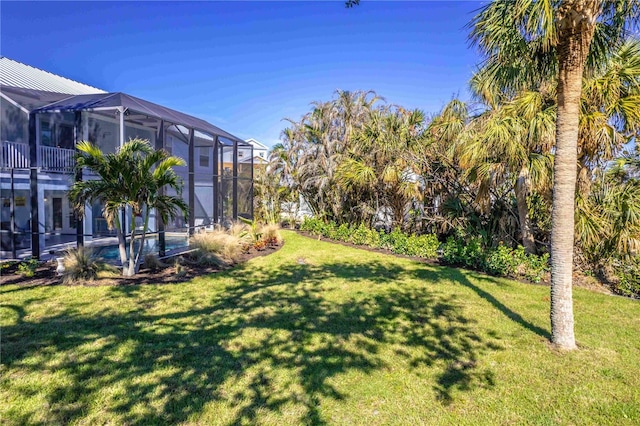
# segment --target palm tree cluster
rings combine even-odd
[[[495,0],[482,6],[470,24],[470,38],[484,57],[483,65],[473,78],[471,86],[481,104],[481,112],[468,116],[469,107],[455,101],[430,123],[426,132],[432,138],[422,142],[425,152],[442,154],[433,160],[436,169],[444,165],[447,182],[433,174],[431,164],[422,164],[433,185],[424,180],[424,205],[459,214],[442,214],[443,223],[472,220],[495,236],[497,230],[509,229],[515,220],[519,223],[519,237],[529,253],[536,251],[535,218],[550,216],[550,220],[539,221],[550,225],[551,277],[551,307],[552,343],[562,349],[576,349],[573,327],[572,278],[575,239],[583,240],[583,233],[575,233],[576,197],[589,198],[595,174],[618,153],[623,142],[636,139],[638,118],[637,42],[626,40],[630,29],[639,22],[640,0]],[[619,255],[636,254],[629,241],[637,241],[637,231],[630,220],[624,224],[631,226],[622,245],[616,243]],[[612,204],[624,208],[623,217],[636,217],[626,205]],[[298,125],[294,130],[302,133],[305,139],[305,126]],[[359,5],[359,1],[346,1],[347,8]],[[604,226],[599,228],[611,233],[614,227]],[[635,205],[638,198],[631,194],[631,204]],[[550,181],[552,196],[546,196]]]
[[[428,118],[420,111],[387,104],[374,92],[338,92],[332,101],[314,103],[310,112],[297,121],[289,120],[290,126],[281,133],[283,143],[272,149],[268,171],[269,182],[257,183],[257,192],[270,190],[302,195],[317,216],[340,223],[364,223],[369,226],[397,227],[410,232],[434,232],[443,239],[452,234],[482,237],[487,247],[502,244],[523,245],[529,254],[550,251],[553,174],[556,141],[557,87],[553,81],[546,80],[515,90],[492,84],[491,63],[477,70],[470,83],[475,99],[469,104],[454,98],[437,114]],[[634,165],[638,158],[623,151],[640,133],[640,42],[629,39],[609,55],[599,68],[585,76],[580,104],[576,192],[578,196],[575,242],[582,265],[598,269],[614,258],[623,259],[637,254],[640,237],[638,214],[640,207]]]
[[[119,243],[119,252],[124,276],[131,276],[137,273],[139,269],[151,212],[155,211],[156,217],[167,223],[179,214],[188,215],[188,206],[181,196],[183,181],[173,169],[177,166],[182,166],[186,164],[183,159],[170,155],[164,150],[155,150],[148,141],[136,138],[128,141],[115,153],[104,154],[96,144],[85,141],[77,144],[76,167],[78,171],[85,169],[98,178],[74,182],[69,191],[69,199],[78,213],[83,214],[85,205],[97,202],[103,205],[103,213],[109,227],[116,230]],[[132,216],[129,220],[130,225],[128,255],[126,244],[126,232],[121,219],[123,211],[129,211]],[[136,216],[142,218],[142,229],[139,236],[140,241],[136,252],[134,243],[137,236]],[[179,195],[166,195],[165,191],[170,187]]]

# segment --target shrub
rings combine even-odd
[[[301,225],[299,230],[308,232],[314,235],[321,235],[326,236],[327,229],[327,225],[321,220],[316,218],[305,217]]]
[[[320,228],[320,232],[319,235],[321,235],[327,238],[334,239],[336,239],[337,225],[335,222],[331,221],[330,222],[321,224]]]
[[[442,258],[444,262],[451,265],[455,265],[460,263],[460,257],[461,259],[460,251],[460,247],[457,240],[454,237],[450,236],[442,247]]]
[[[230,264],[234,263],[238,260],[244,249],[245,241],[238,235],[232,235],[227,233],[221,229],[217,229],[213,231],[202,232],[195,234],[191,237],[191,245],[195,248],[204,252],[214,254],[225,262]]]
[[[408,254],[408,236],[402,232],[399,228],[395,228],[386,236],[385,240],[386,248],[397,254]]]
[[[616,290],[621,294],[631,297],[640,298],[640,267],[636,266],[637,267],[628,267],[618,273],[620,280],[616,286]]]
[[[501,244],[496,248],[489,251],[485,261],[485,268],[486,272],[492,275],[505,276],[515,276],[516,270],[520,263],[515,260],[514,251],[510,248]]]
[[[640,258],[633,258],[629,260],[614,259],[611,263],[610,267],[612,272],[610,280],[611,286],[614,292],[629,297],[640,298]]]
[[[484,270],[485,262],[485,254],[480,237],[473,237],[466,241],[450,236],[443,246],[443,260],[447,263],[453,265],[458,265],[469,268]]]
[[[65,252],[63,262],[65,270],[62,281],[66,284],[80,283],[95,280],[98,276],[99,272],[107,270],[113,270],[116,269],[99,260],[90,248],[83,247],[79,247],[75,249],[70,249]]]
[[[344,224],[339,225],[335,231],[335,235],[331,238],[344,242],[349,242],[351,234],[351,230],[349,226],[348,225],[343,223]]]
[[[466,244],[463,241],[462,254],[462,261],[464,265],[469,268],[473,268],[481,270],[486,271],[485,250],[483,246],[481,237],[471,237]]]
[[[30,278],[34,276],[36,270],[40,263],[35,259],[29,259],[20,262],[17,268],[17,273],[25,277]]]
[[[524,272],[524,277],[528,280],[535,283],[539,283],[541,280],[547,273],[550,269],[549,264],[549,255],[550,254],[546,253],[540,256],[532,255],[526,256]]]
[[[374,248],[380,248],[381,244],[381,241],[380,234],[377,230],[369,228],[367,237],[366,244]]]
[[[369,245],[369,237],[370,231],[368,227],[362,222],[358,227],[354,228],[351,233],[350,242],[357,245]]]
[[[152,271],[157,271],[165,267],[165,265],[156,255],[152,253],[149,253],[144,256],[143,263],[144,267]]]
[[[436,235],[434,234],[427,234],[423,235],[413,235],[407,238],[407,254],[409,255],[432,259],[437,257],[437,251],[440,244]]]
[[[280,231],[279,225],[275,224],[264,225],[261,229],[261,238],[267,246],[275,246],[281,244],[283,240]]]

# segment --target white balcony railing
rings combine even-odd
[[[24,169],[29,168],[29,148],[28,144],[15,142],[3,141],[0,145],[0,168],[7,169]]]
[[[72,172],[75,162],[74,158],[75,150],[71,149],[67,149],[45,146],[40,146],[40,154],[41,164],[40,164],[42,171],[47,171],[68,173]]]

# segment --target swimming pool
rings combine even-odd
[[[117,244],[110,245],[94,247],[94,252],[96,256],[105,260],[110,260],[119,261],[119,248]],[[168,252],[175,249],[188,247],[188,236],[165,236],[165,251]],[[158,253],[158,235],[153,235],[146,238],[144,244],[142,256],[151,253],[157,255]],[[136,239],[134,243],[134,246],[136,253],[140,245],[140,240]],[[129,243],[127,240],[127,254],[129,249]]]

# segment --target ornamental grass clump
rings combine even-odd
[[[245,243],[242,237],[228,233],[224,230],[219,228],[212,231],[201,232],[192,236],[190,242],[191,246],[202,252],[216,255],[227,264],[232,264],[236,263],[243,252]]]
[[[261,239],[264,241],[267,246],[274,246],[278,245],[282,243],[283,239],[280,232],[280,226],[276,224],[267,224],[262,227],[260,231],[261,235]]]
[[[98,259],[92,249],[85,247],[79,247],[74,249],[70,249],[66,251],[63,260],[64,269],[63,284],[81,284],[86,282],[90,282],[98,278],[100,272],[104,272],[116,274],[118,269]]]

